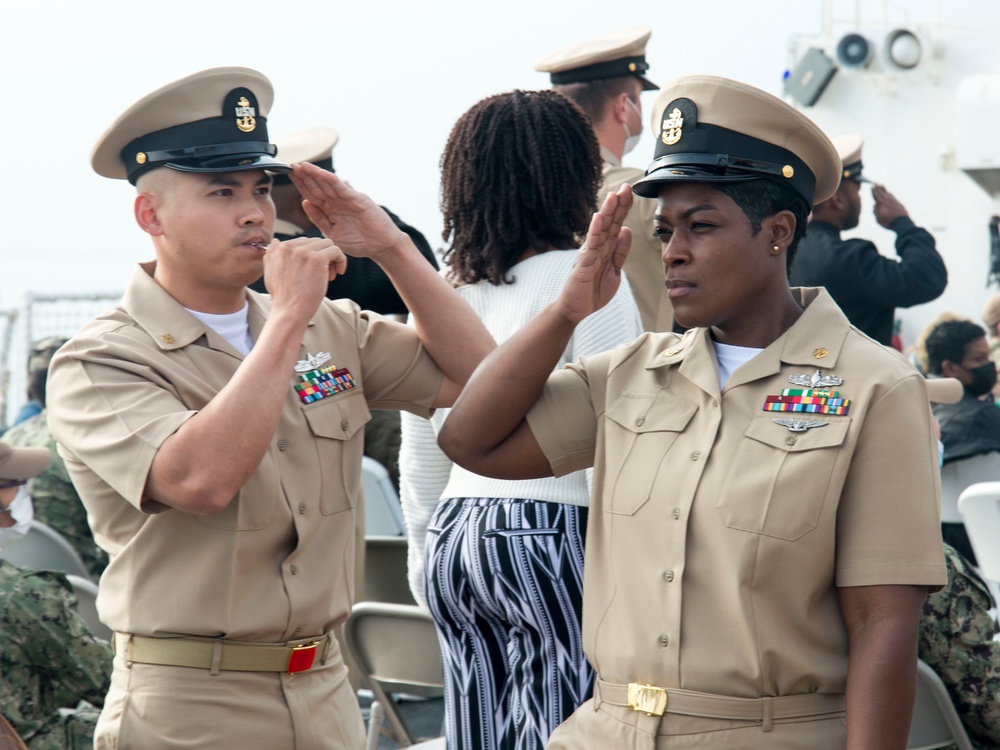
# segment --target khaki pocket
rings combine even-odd
[[[851,421],[849,417],[823,417],[819,415],[805,415],[806,421],[827,421],[827,425],[810,428],[802,432],[794,432],[774,421],[778,417],[768,414],[755,417],[748,427],[728,469],[718,506],[727,527],[793,541],[814,528],[817,524],[840,447],[846,438]]]
[[[607,468],[605,511],[619,514],[632,515],[647,502],[662,462],[680,432],[684,430],[696,412],[698,406],[686,400],[663,391],[648,393],[622,393],[611,405],[606,413],[605,464]]]
[[[303,411],[312,433],[316,436],[317,449],[321,473],[320,511],[326,516],[357,506],[360,490],[361,465],[363,453],[363,428],[372,418],[363,392],[359,390],[323,399],[317,403],[306,406]]]

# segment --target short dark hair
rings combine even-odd
[[[965,359],[967,347],[970,343],[986,336],[985,330],[977,324],[967,320],[948,320],[937,325],[926,338],[925,344],[927,355],[929,373],[940,376],[943,362],[948,361],[959,364]]]
[[[715,187],[734,201],[748,218],[754,236],[760,231],[765,218],[785,210],[790,211],[794,216],[796,223],[793,239],[786,251],[786,269],[790,271],[800,240],[806,235],[807,219],[810,208],[799,194],[788,186],[769,179],[755,179],[741,182],[716,182]]]
[[[552,90],[516,91],[484,98],[463,115],[454,126],[442,157],[441,209],[444,217],[443,239],[451,244],[444,257],[453,283],[474,283],[484,279],[495,285],[514,282],[505,275],[527,250],[569,249],[582,244],[596,205],[602,167],[599,146],[587,116],[572,101]]]
[[[634,92],[635,87],[642,84],[637,77],[631,75],[600,79],[594,81],[559,85],[554,87],[555,90],[573,100],[588,116],[595,123],[600,122],[603,117],[608,103],[622,93],[628,94],[630,99],[635,102],[638,96],[638,92]]]

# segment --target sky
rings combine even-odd
[[[0,261],[0,310],[20,305],[27,290],[44,293],[123,289],[135,262],[152,257],[150,240],[135,226],[131,210],[134,189],[126,182],[100,178],[89,167],[89,152],[100,134],[130,104],[163,84],[210,66],[241,65],[258,69],[270,78],[277,94],[267,122],[272,137],[324,124],[341,132],[333,159],[338,173],[425,233],[434,248],[443,247],[438,201],[438,160],[452,125],[463,112],[484,96],[516,88],[547,87],[547,76],[533,71],[533,61],[561,47],[625,27],[645,24],[654,30],[647,52],[651,80],[664,82],[683,74],[708,73],[734,77],[779,94],[793,35],[819,34],[827,15],[850,18],[856,9],[853,0],[787,0],[703,0],[693,3],[591,0],[508,0],[503,3],[448,0],[390,0],[285,2],[193,0],[151,3],[128,0],[48,0],[43,3],[9,0],[3,13],[5,43],[0,47],[0,79],[3,83],[2,133],[7,177],[0,188]],[[934,0],[864,1],[864,11],[906,19],[913,10],[944,7]],[[947,4],[990,22],[1000,21],[999,3],[983,0]],[[653,138],[648,130],[626,163],[645,168],[652,155]],[[643,95],[644,112],[652,108],[655,92]]]

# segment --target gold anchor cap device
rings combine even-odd
[[[202,71],[170,83],[145,96],[122,113],[99,139],[91,155],[91,163],[97,174],[114,179],[126,179],[133,184],[144,173],[159,166],[187,172],[210,173],[263,169],[278,173],[290,172],[290,166],[276,159],[277,147],[268,140],[267,115],[273,100],[273,87],[263,74],[249,68],[221,67]]]

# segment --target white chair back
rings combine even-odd
[[[980,571],[983,577],[995,582],[1000,581],[1000,481],[977,483],[965,489],[959,498],[958,506],[975,553]]]
[[[959,523],[963,520],[957,506],[958,500],[962,492],[971,485],[983,482],[1000,481],[1000,452],[991,452],[949,462],[941,468],[941,523]]]
[[[960,750],[975,750],[960,719],[944,684],[934,670],[922,660],[918,660],[916,701],[906,750],[930,750],[949,746],[953,744]]]
[[[27,534],[21,539],[7,545],[0,549],[0,558],[20,567],[42,571],[56,571],[79,576],[83,578],[89,578],[89,574],[79,555],[66,539],[46,524],[33,520]]]
[[[392,482],[387,469],[379,462],[368,456],[362,456],[362,483],[364,495],[365,536],[406,536],[406,528],[398,493]]]

